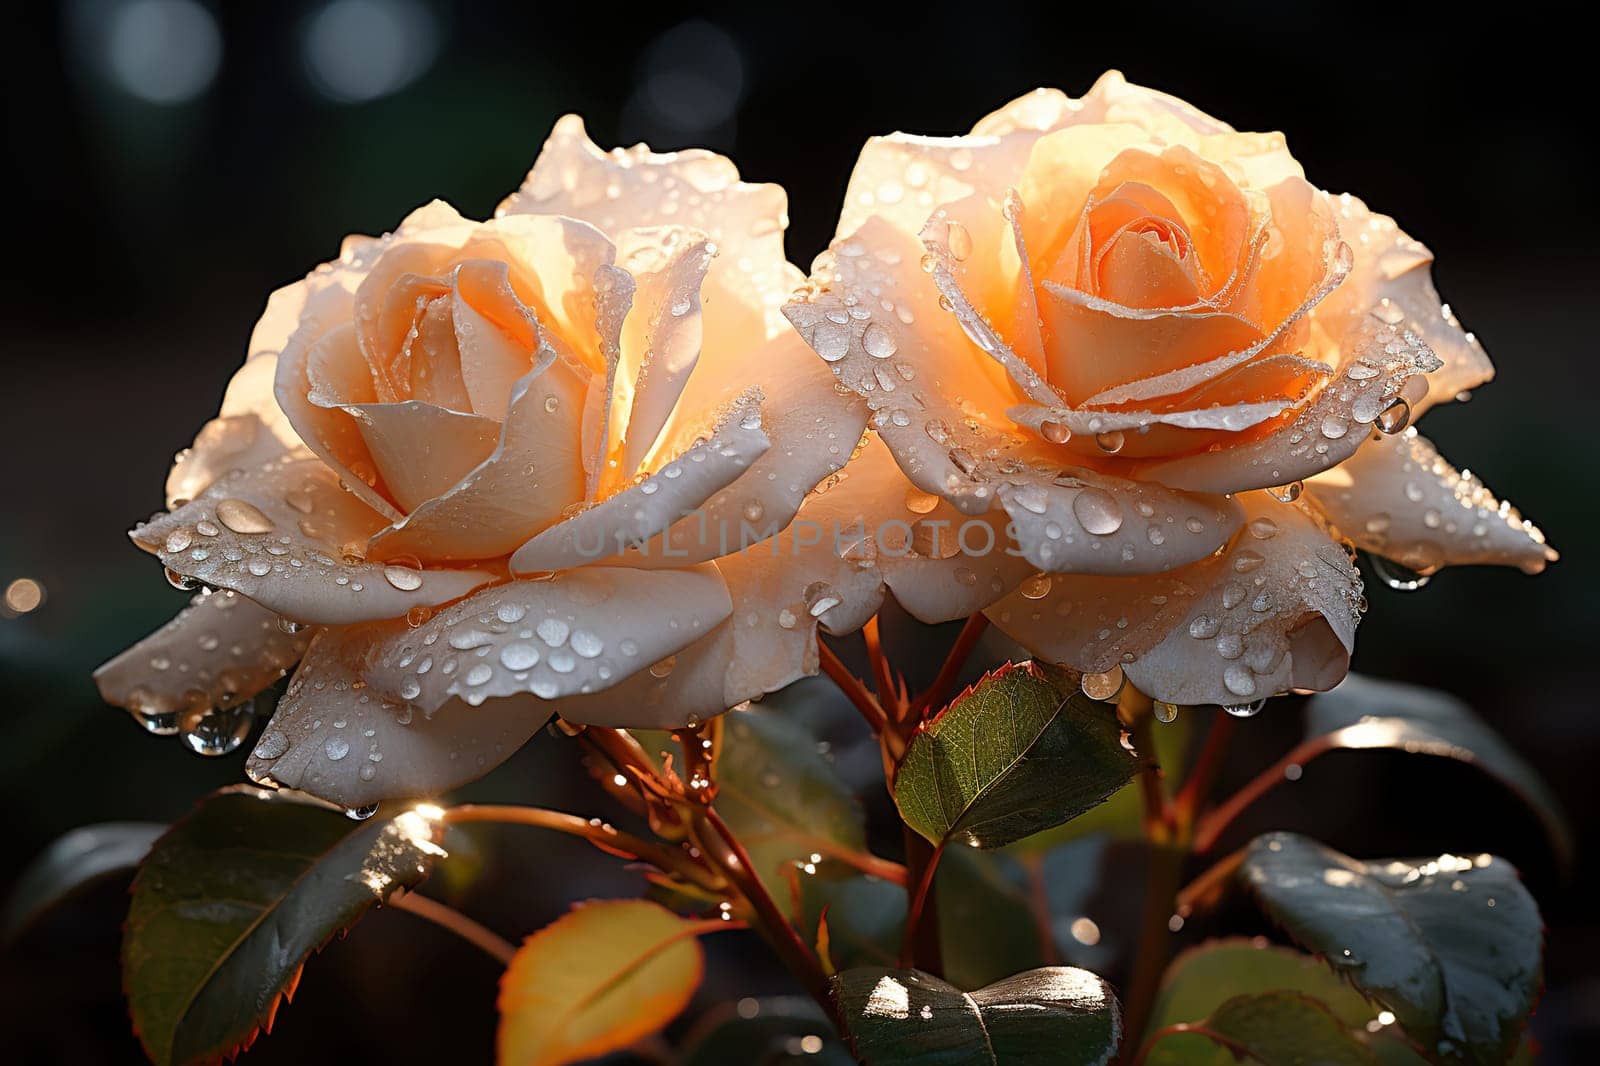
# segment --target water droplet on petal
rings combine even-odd
[[[275,527],[272,520],[252,504],[240,499],[228,498],[219,502],[216,507],[216,517],[226,527],[236,533],[251,535],[271,532]]]
[[[1117,531],[1123,523],[1123,516],[1120,504],[1109,494],[1096,488],[1085,488],[1074,497],[1072,507],[1074,515],[1085,530],[1093,535],[1108,535]]]

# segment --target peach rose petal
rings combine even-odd
[[[1044,280],[1041,305],[1050,381],[1066,400],[1076,405],[1137,380],[1169,375],[1211,360],[1213,352],[1257,352],[1264,349],[1262,331],[1241,316],[1215,311],[1140,310],[1126,307]]]
[[[1416,333],[1443,362],[1442,368],[1430,375],[1428,395],[1414,407],[1413,419],[1432,406],[1449,401],[1491,380],[1495,372],[1489,357],[1473,333],[1464,329],[1448,306],[1442,303],[1430,276],[1434,256],[1425,246],[1403,233],[1391,217],[1372,211],[1358,198],[1345,193],[1336,199],[1342,230],[1348,234],[1356,251],[1355,268],[1351,276],[1349,302],[1354,312],[1370,310],[1381,317]]]
[[[1024,557],[1036,569],[1058,573],[1117,575],[1137,575],[1167,571],[1207,557],[1230,538],[1243,522],[1238,504],[1224,497],[1176,492],[1159,484],[1130,481],[1084,469],[1068,469],[1052,480],[1036,473],[1030,481],[1014,480],[998,488],[999,501],[1011,519]]]
[[[695,643],[601,691],[562,698],[553,705],[564,721],[616,728],[671,729],[700,724],[751,697],[729,694],[726,677],[735,657],[731,621],[725,621]]]
[[[560,215],[583,220],[608,233],[662,225],[681,226],[704,232],[721,251],[709,266],[708,283],[762,313],[764,318],[776,326],[776,310],[801,278],[783,254],[783,233],[788,223],[785,192],[780,185],[743,183],[734,164],[720,155],[699,149],[655,154],[643,145],[604,152],[590,140],[578,115],[565,115],[557,123],[521,187],[497,207],[497,218],[526,215]]]
[[[360,552],[370,536],[384,525],[384,519],[340,487],[338,476],[316,459],[272,463],[224,478],[187,505],[135,528],[130,535],[136,544],[159,557],[170,570],[215,587],[236,590],[269,610],[302,622],[340,624],[401,616],[414,607],[429,607],[455,600],[495,577],[482,570],[419,570],[376,563],[340,561],[347,552]]]
[[[377,402],[377,395],[353,325],[348,323],[332,328],[310,345],[304,342],[310,333],[296,333],[278,359],[275,381],[276,399],[303,442],[342,478],[348,489],[370,508],[394,521],[402,514],[373,484],[377,476],[358,425],[342,407],[347,404]]]
[[[921,239],[930,256],[934,282],[965,335],[976,348],[999,363],[1017,386],[1037,403],[1057,404],[1061,398],[1045,381],[1046,359],[1028,266],[1017,249],[1021,238],[1013,221],[1001,217],[983,197],[972,197],[936,210],[922,229]],[[1012,341],[1001,336],[989,322],[1007,317],[1006,308],[1013,308]]]
[[[1348,461],[1305,482],[1305,496],[1358,546],[1425,574],[1446,565],[1487,564],[1515,566],[1532,575],[1558,558],[1541,531],[1469,473],[1456,471],[1415,428],[1403,433],[1366,442]]]
[[[416,400],[395,403],[349,404],[342,408],[353,417],[383,483],[400,507],[409,513],[452,487],[493,453],[500,435],[501,423],[480,415],[468,414]]]
[[[701,354],[703,336],[701,287],[713,255],[706,239],[680,230],[651,231],[652,238],[645,247],[624,247],[624,255],[650,252],[664,260],[654,269],[633,271],[636,285],[632,309],[623,325],[618,380],[619,388],[611,400],[611,437],[621,437],[619,476],[625,481],[643,468],[677,404]]]
[[[483,775],[513,754],[549,720],[552,705],[527,694],[491,701],[478,708],[453,699],[430,715],[402,701],[382,696],[364,684],[345,659],[346,649],[336,630],[325,632],[315,641],[247,761],[246,770],[254,781],[304,791],[350,810],[401,797],[433,796]]]
[[[761,410],[762,426],[772,445],[729,485],[713,494],[693,515],[681,519],[670,529],[662,555],[678,559],[679,563],[704,561],[720,553],[725,529],[728,544],[747,544],[787,527],[811,489],[843,467],[862,436],[867,420],[866,404],[836,383],[827,368],[792,329],[787,329],[744,360],[736,374],[703,358],[678,405],[678,416],[665,432],[662,442],[677,450],[689,447],[700,433],[706,412],[724,410],[747,388],[783,402],[769,403]]]
[[[966,617],[1002,596],[1033,570],[1007,536],[1005,514],[998,510],[975,516],[966,515],[941,498],[910,485],[882,440],[875,435],[868,438],[828,491],[828,497],[856,500],[860,512],[840,527],[853,530],[842,542],[856,559],[871,559],[898,601],[915,617],[929,624]],[[802,514],[811,515],[810,503]]]
[[[1174,571],[1142,576],[1097,576],[1041,573],[1024,579],[1013,592],[988,607],[985,614],[1000,629],[1037,656],[1089,673],[1102,673],[1129,662],[1161,643],[1179,622],[1184,620],[1201,591],[1210,587],[1221,562],[1208,559]]]
[[[762,429],[759,399],[751,396],[727,410],[710,435],[629,488],[537,534],[515,550],[509,561],[513,574],[536,574],[576,567],[624,554],[630,565],[680,567],[696,561],[651,540],[686,516],[688,522],[697,520],[693,514],[711,495],[740,477],[771,445]],[[718,555],[738,545],[736,529],[724,536]]]
[[[730,615],[729,592],[715,568],[645,571],[595,566],[564,572],[549,580],[515,581],[486,589],[450,607],[414,629],[401,622],[342,629],[334,635],[361,662],[360,675],[374,692],[409,703],[430,714],[457,696],[473,707],[499,697],[529,692],[546,701],[604,689],[678,651],[708,633]]]
[[[916,619],[930,624],[966,617],[993,603],[1024,580],[1034,569],[1007,538],[1005,513],[996,510],[979,516],[966,516],[942,500],[925,515],[908,510],[900,519],[883,518],[892,511],[883,503],[879,502],[880,533],[878,545],[878,566],[897,601]],[[905,484],[902,477],[901,490],[909,489],[908,502],[923,505],[916,497],[935,499]],[[889,522],[905,522],[911,529],[909,536]]]
[[[1137,475],[1175,488],[1201,492],[1226,493],[1287,484],[1314,475],[1351,457],[1382,413],[1394,403],[1409,400],[1426,379],[1421,376],[1439,367],[1439,361],[1416,336],[1369,318],[1346,337],[1336,374],[1290,423],[1253,442],[1169,460],[1154,460],[1144,464]]]
[[[311,455],[296,438],[292,450],[253,413],[214,417],[202,427],[191,446],[178,454],[168,475],[165,492],[168,508],[175,508],[193,499],[218,480],[232,473],[288,457],[300,458]]]
[[[1020,398],[999,363],[984,357],[964,335],[953,314],[940,308],[918,265],[923,250],[916,241],[874,217],[854,236],[838,242],[819,262],[816,286],[803,301],[786,305],[785,313],[804,339],[844,385],[867,401],[871,424],[889,445],[907,476],[922,489],[942,495],[968,514],[984,513],[993,504],[993,489],[970,478],[961,466],[970,465],[968,451],[1021,445],[1002,413]],[[990,411],[1005,424],[996,430],[977,421]]]
[[[547,349],[539,365],[516,383],[500,438],[493,452],[454,487],[428,501],[373,539],[368,553],[381,560],[410,555],[426,560],[495,558],[510,553],[536,533],[558,521],[563,511],[584,499],[585,474],[580,444],[585,388],[576,371]]]
[[[230,590],[200,594],[172,620],[97,669],[93,677],[104,700],[143,716],[180,712],[185,709],[232,706],[270,686],[301,658],[312,633],[289,634],[280,628],[278,615]]]
[[[870,540],[871,525],[878,511],[877,488],[870,479],[854,477],[854,467],[848,466],[836,477],[823,482],[806,500],[793,524],[773,538],[726,555],[715,562],[728,586],[734,603],[729,622],[733,653],[726,667],[725,694],[732,704],[771,692],[818,670],[816,640],[819,631],[840,635],[858,630],[877,610],[883,598],[883,581]]]
[[[1194,600],[1186,617],[1158,644],[1122,667],[1127,679],[1152,699],[1178,704],[1244,704],[1293,689],[1328,690],[1345,676],[1363,603],[1361,576],[1345,551],[1310,511],[1276,502],[1264,492],[1240,497],[1249,519],[1212,575],[1212,584]]]
[[[541,342],[541,329],[534,311],[524,304],[512,287],[509,267],[505,262],[471,259],[458,263],[452,271],[451,315],[458,348],[462,378],[474,412],[500,422],[506,420],[515,383],[532,369]]]

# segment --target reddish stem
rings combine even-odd
[[[891,728],[889,719],[884,709],[862,681],[844,664],[827,644],[819,636],[817,644],[821,669],[836,685],[867,722],[872,731],[887,746],[893,742],[898,748],[893,754],[896,759],[904,753],[904,746]]]
[[[928,710],[939,705],[955,684],[970,654],[988,627],[988,617],[980,611],[969,616],[962,630],[948,653],[934,682],[910,704],[909,715],[917,719],[925,716]]]
[[[1317,737],[1300,744],[1217,807],[1199,819],[1194,834],[1194,850],[1197,854],[1209,851],[1234,819],[1254,802],[1286,779],[1286,772],[1290,766],[1303,765],[1335,747],[1328,737]]]
[[[942,970],[941,948],[937,918],[937,905],[933,893],[934,879],[945,844],[935,846],[906,826],[907,866],[908,884],[914,884],[908,905],[900,962],[901,968],[912,967],[940,976]]]
[[[709,855],[753,909],[759,926],[779,956],[843,1032],[844,1028],[831,994],[828,980],[817,957],[801,938],[760,880],[748,853],[731,830],[711,806],[696,812],[696,820],[710,831],[698,834]]]
[[[1179,826],[1192,826],[1196,814],[1213,785],[1225,759],[1229,743],[1239,720],[1231,715],[1223,713],[1215,717],[1201,750],[1173,802],[1174,817]]]

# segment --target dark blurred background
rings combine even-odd
[[[686,13],[611,4],[450,3],[443,0],[312,0],[259,4],[156,0],[15,4],[6,14],[3,338],[1,585],[14,593],[0,621],[0,804],[8,838],[0,888],[53,837],[83,822],[176,818],[205,790],[241,778],[242,756],[202,761],[99,703],[88,673],[184,604],[122,530],[159,506],[170,457],[212,413],[268,292],[333,255],[346,232],[381,232],[436,195],[481,218],[520,180],[558,114],[581,111],[597,142],[711,147],[731,154],[749,179],[782,182],[790,192],[790,258],[804,266],[826,244],[861,141],[883,131],[956,133],[1005,100],[1042,84],[1081,94],[1105,67],[1179,95],[1244,129],[1282,129],[1315,184],[1359,194],[1436,251],[1439,288],[1494,355],[1502,377],[1467,403],[1432,412],[1424,430],[1540,524],[1565,558],[1540,579],[1488,568],[1451,571],[1405,596],[1372,585],[1356,668],[1433,685],[1464,696],[1548,776],[1579,831],[1578,868],[1558,870],[1529,815],[1473,769],[1397,755],[1336,755],[1313,765],[1239,829],[1302,828],[1357,856],[1491,849],[1515,861],[1540,900],[1549,928],[1549,991],[1534,1024],[1552,1062],[1590,1062],[1600,1014],[1600,921],[1593,900],[1600,832],[1595,806],[1597,573],[1595,300],[1594,57],[1580,35],[1521,6],[1485,22],[1325,3],[1204,5],[1185,13],[926,3],[907,13],[861,4],[840,12],[791,3]],[[403,914],[381,912],[311,963],[296,1002],[245,1062],[487,1061],[492,1044],[496,968],[483,957]],[[12,1062],[134,1062],[114,965],[124,886],[115,883],[75,903],[0,958],[0,1028]],[[638,879],[571,842],[510,832],[480,838],[486,869],[462,905],[511,938],[545,924],[573,898],[638,891]],[[471,794],[611,813],[574,768],[572,745],[542,736]],[[753,938],[714,937],[706,1000],[787,988]],[[1293,742],[1296,716],[1268,712],[1242,729],[1223,784],[1240,782]]]

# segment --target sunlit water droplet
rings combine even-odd
[[[225,526],[234,532],[248,535],[269,533],[275,528],[272,520],[252,504],[240,499],[228,498],[219,502],[216,507],[216,517]]]

